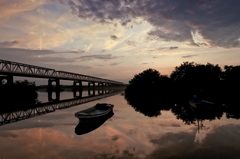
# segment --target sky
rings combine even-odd
[[[18,62],[60,70],[93,76],[127,83],[135,75],[149,68],[157,69],[162,75],[170,75],[175,67],[186,61],[191,61],[204,64],[208,62],[214,64],[219,64],[222,68],[226,65],[239,65],[240,53],[240,0],[234,0],[126,0],[10,0],[0,0],[0,59]]]

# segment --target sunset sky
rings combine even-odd
[[[126,83],[136,74],[150,68],[156,69],[162,74],[169,75],[173,70],[175,66],[179,66],[183,61],[192,61],[205,64],[209,62],[213,64],[218,64],[222,67],[225,65],[239,65],[240,57],[240,0],[0,0],[0,59],[24,63],[61,70],[104,78],[118,81]]]

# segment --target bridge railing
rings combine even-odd
[[[15,62],[3,60],[0,59],[0,73],[12,73],[25,76],[27,75],[44,78],[59,78],[73,80],[89,81],[94,82],[110,83],[113,84],[123,85],[124,83],[119,82],[106,79],[99,78],[85,75],[79,74],[63,71],[57,71],[53,69],[42,67],[31,65]]]

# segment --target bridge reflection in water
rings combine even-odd
[[[13,111],[10,111],[6,112],[2,106],[0,109],[0,126],[23,120],[37,116],[53,112],[56,110],[62,109],[66,109],[75,106],[80,105],[86,103],[104,98],[118,94],[122,92],[122,90],[103,90],[97,95],[95,95],[95,93],[85,97],[79,97],[70,99],[60,100],[50,100],[50,102],[42,103],[29,106],[27,107],[30,108],[26,110],[24,106],[15,107]],[[48,96],[50,96],[49,94],[53,93],[52,92],[48,92]]]

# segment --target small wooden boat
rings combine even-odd
[[[189,100],[189,103],[192,107],[197,108],[201,108],[215,106],[215,103],[209,102],[210,101],[201,100],[197,101],[191,100]]]
[[[111,112],[114,106],[114,105],[103,103],[99,103],[94,106],[90,108],[80,111],[76,112],[75,115],[77,118],[82,119],[88,119],[100,117],[106,116],[109,112]]]
[[[111,110],[106,116],[100,117],[95,120],[91,118],[92,119],[83,119],[79,120],[79,122],[75,129],[75,133],[78,135],[81,135],[86,134],[93,131],[98,128],[114,115],[114,114]]]

